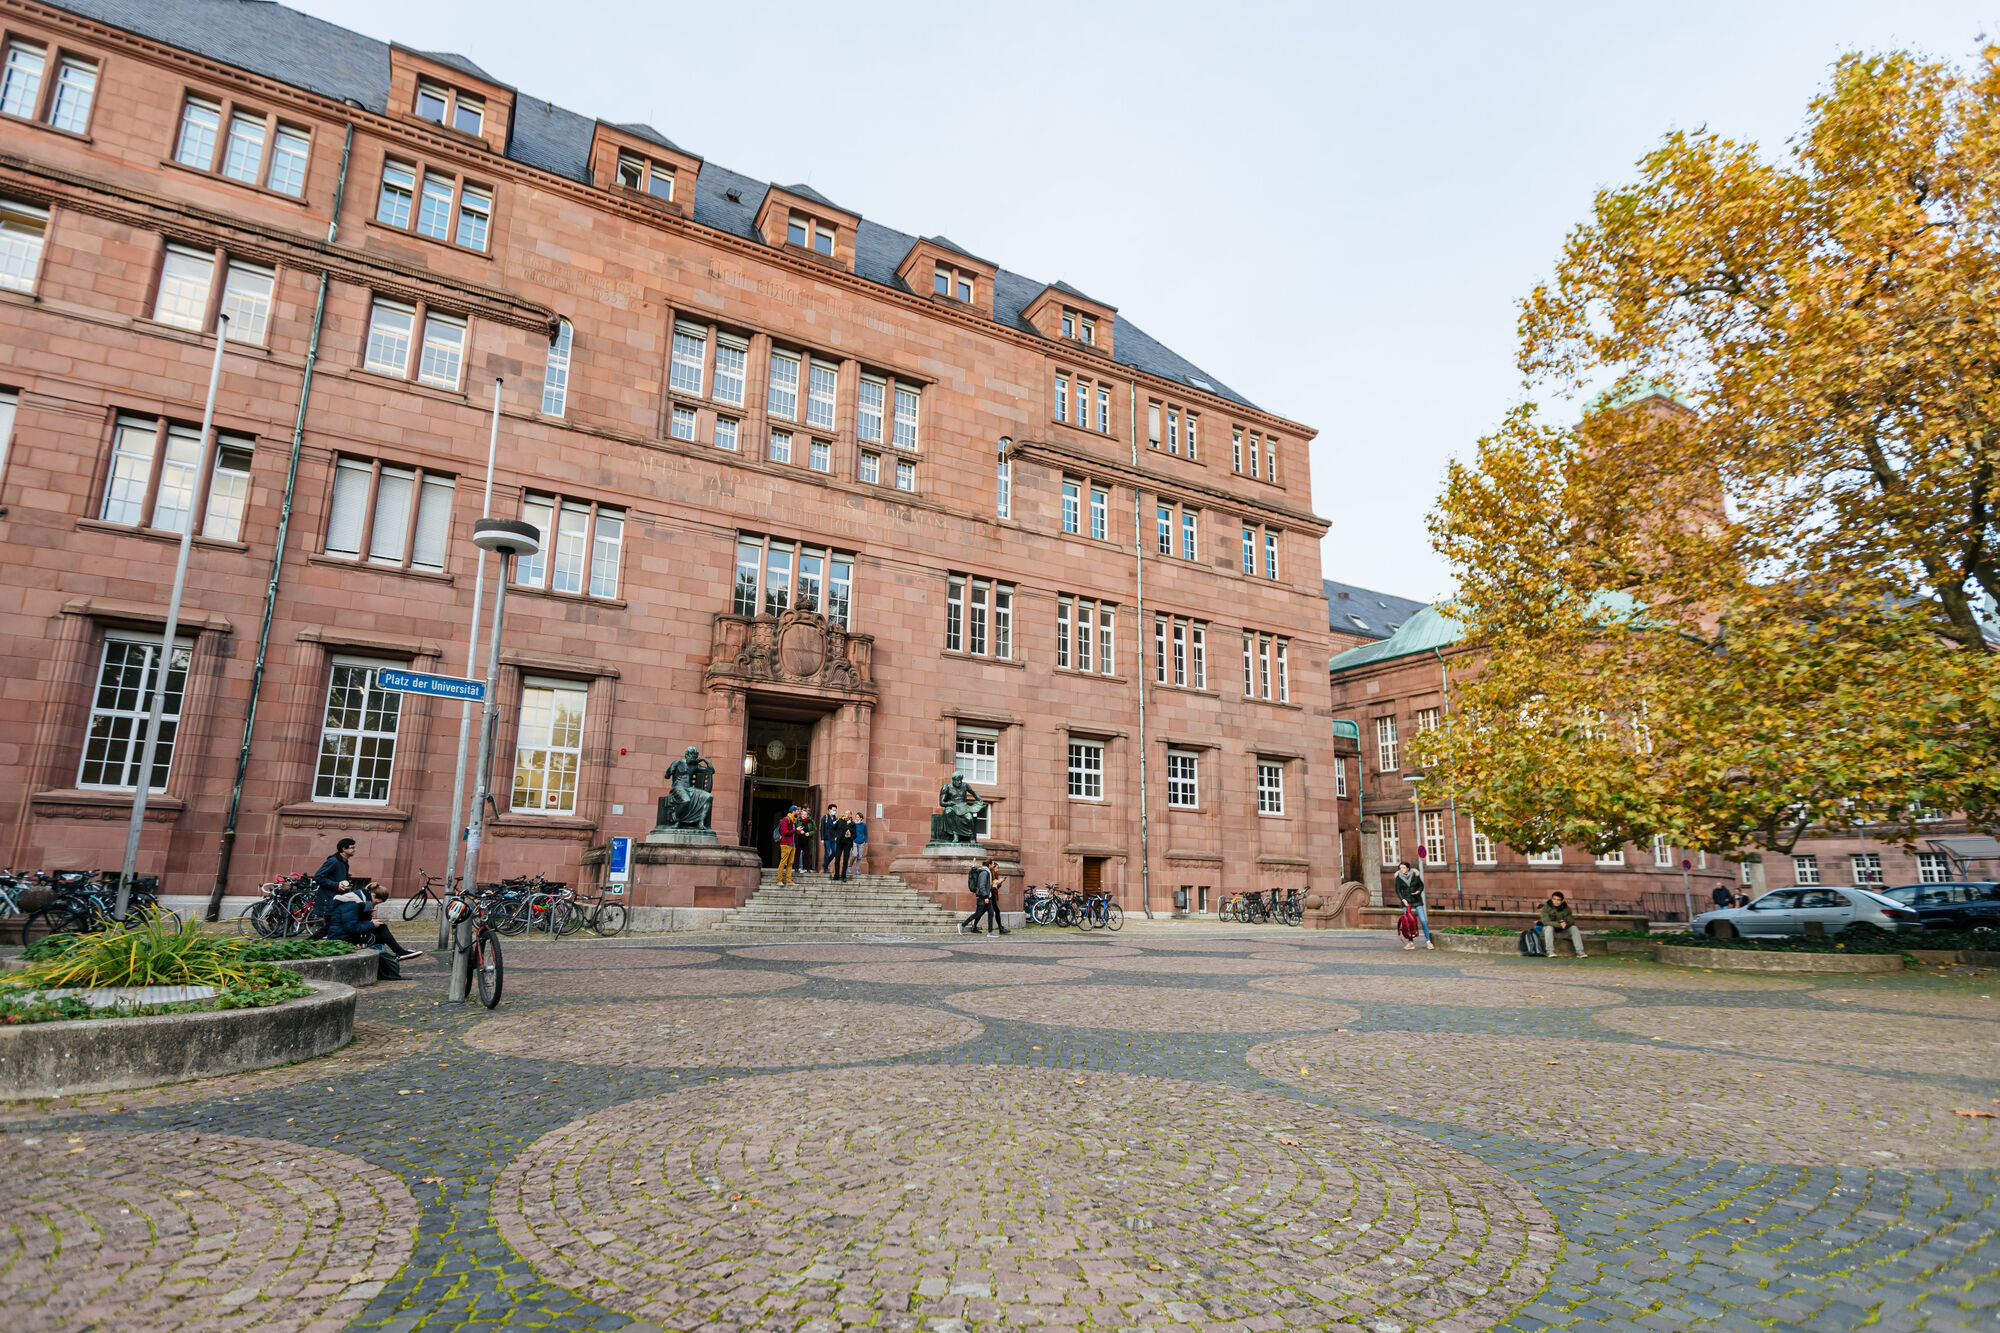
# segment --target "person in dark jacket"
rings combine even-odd
[[[1428,926],[1425,896],[1425,882],[1422,872],[1406,861],[1400,861],[1394,883],[1399,898],[1407,908],[1413,908],[1417,916],[1425,949],[1435,949]],[[1405,942],[1405,949],[1416,949],[1416,940]]]
[[[315,896],[318,909],[323,916],[331,913],[334,896],[341,892],[343,883],[351,879],[351,857],[357,842],[350,837],[340,839],[334,852],[329,855],[312,877],[316,885]]]
[[[1539,908],[1539,917],[1546,957],[1555,958],[1555,939],[1558,931],[1567,929],[1577,958],[1585,957],[1585,945],[1579,929],[1575,923],[1572,911],[1561,891],[1555,891]]]
[[[851,863],[856,840],[856,821],[842,816],[836,825],[835,834],[837,878],[843,881],[851,880]]]
[[[866,847],[869,833],[865,815],[858,810],[853,820],[853,849],[855,857],[862,861],[863,873],[865,874]]]
[[[802,808],[796,817],[796,845],[795,868],[802,873],[811,873],[814,869],[814,842],[816,835],[817,822],[808,809]]]
[[[836,832],[839,821],[837,806],[830,803],[818,822],[818,833],[823,859],[822,869],[834,878],[838,878],[836,859]]]
[[[988,922],[985,932],[988,936],[1010,933],[1001,923],[997,905],[997,888],[992,872],[990,858],[983,858],[968,872],[968,886],[975,897],[976,905],[973,914],[959,925],[959,933],[963,934],[969,929],[975,934],[979,934],[979,922],[983,916]]]
[[[379,949],[398,962],[422,956],[422,951],[406,949],[398,943],[387,925],[376,917],[377,910],[388,898],[386,887],[365,881],[350,880],[346,889],[335,896],[327,937]]]

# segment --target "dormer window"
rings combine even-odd
[[[1095,345],[1096,318],[1065,307],[1061,317],[1061,329],[1063,338],[1079,341],[1087,345]]]
[[[621,186],[637,191],[641,191],[668,202],[673,202],[676,173],[673,166],[654,162],[633,153],[620,151],[616,178]]]
[[[817,220],[793,213],[789,219],[787,240],[791,244],[829,256],[834,254],[834,229]]]
[[[1096,322],[1094,318],[1089,316],[1081,316],[1080,323],[1079,339],[1086,344],[1095,345],[1095,336]]]
[[[969,304],[975,301],[976,283],[975,275],[964,273],[944,265],[937,265],[934,270],[934,293],[944,295]]]
[[[485,103],[482,99],[423,79],[418,84],[414,112],[416,116],[470,135],[483,135]]]

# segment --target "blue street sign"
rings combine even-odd
[[[377,680],[382,688],[395,692],[418,693],[473,702],[482,702],[486,694],[483,681],[458,678],[386,668],[381,668],[376,671]]]
[[[632,840],[628,837],[615,837],[610,840],[608,867],[608,891],[617,894],[623,894],[625,885],[629,882],[631,861],[630,856]]]

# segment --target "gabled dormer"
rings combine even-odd
[[[997,266],[960,248],[943,236],[920,238],[899,266],[898,275],[910,290],[920,295],[928,295],[941,304],[975,310],[988,318],[992,317]]]
[[[1023,318],[1043,336],[1108,357],[1112,354],[1116,307],[1094,300],[1059,280],[1046,288],[1023,310]]]
[[[784,187],[770,186],[756,216],[756,229],[767,244],[832,265],[850,273],[854,272],[855,236],[861,216],[844,210],[804,184]]]
[[[702,159],[679,148],[649,126],[641,124],[614,124],[598,121],[595,128],[590,160],[592,183],[598,188],[685,216],[690,216]]]
[[[464,57],[453,53],[423,52],[392,45],[390,87],[387,110],[390,117],[424,125],[449,137],[467,143],[477,142],[497,154],[505,156],[514,109],[515,89],[500,83]]]

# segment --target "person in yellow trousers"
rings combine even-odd
[[[797,820],[800,808],[794,805],[779,822],[778,833],[780,857],[778,884],[789,884],[793,882],[793,871],[797,847]]]

